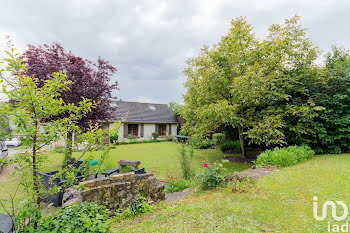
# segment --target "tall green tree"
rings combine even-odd
[[[251,25],[242,17],[232,20],[229,33],[221,38],[220,42],[211,48],[205,46],[198,57],[189,60],[185,73],[188,79],[185,85],[187,91],[184,97],[184,104],[183,115],[186,119],[185,130],[189,133],[198,133],[205,135],[214,129],[224,124],[238,128],[242,154],[245,155],[245,142],[268,145],[281,145],[286,143],[284,131],[289,130],[294,132],[299,136],[309,133],[308,125],[322,108],[315,105],[310,96],[309,89],[307,83],[320,82],[320,69],[313,63],[318,55],[318,50],[306,36],[305,30],[298,24],[299,16],[290,19],[286,19],[283,25],[270,25],[268,36],[262,42],[256,39]],[[287,124],[287,118],[293,116],[295,124]]]
[[[312,96],[316,104],[324,107],[325,111],[320,112],[318,116],[312,120],[312,134],[302,138],[295,138],[294,135],[289,135],[288,140],[292,143],[298,144],[305,143],[310,145],[314,149],[316,153],[340,153],[350,151],[350,52],[341,47],[333,47],[331,52],[327,53],[325,61],[325,71],[328,78],[326,82],[315,85],[312,88]]]

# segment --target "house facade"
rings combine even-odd
[[[148,140],[152,139],[152,133],[157,131],[159,135],[158,139],[164,139],[168,136],[177,136],[177,131],[178,121],[170,109],[167,104],[140,103],[136,102],[116,101],[112,103],[118,108],[114,113],[114,121],[121,121],[124,117],[124,121],[120,129],[118,136],[118,141],[139,140]]]

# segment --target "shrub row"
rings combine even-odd
[[[288,146],[290,147],[282,148],[275,148],[272,150],[267,150],[259,155],[256,160],[255,163],[258,167],[263,167],[269,165],[275,166],[278,167],[285,167],[294,165],[305,161],[312,158],[313,157],[315,153],[314,152],[310,147],[306,146]]]
[[[118,145],[133,144],[148,143],[154,143],[163,142],[172,141],[172,138],[167,138],[164,140],[152,140],[154,139],[150,140],[136,140],[121,142],[115,142],[114,145]]]

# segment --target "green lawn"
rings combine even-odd
[[[329,218],[321,223],[314,220],[312,212],[313,196],[318,195],[319,207],[327,200],[334,201],[338,200],[350,205],[350,154],[332,155],[317,156],[313,159],[302,164],[281,170],[261,180],[245,193],[230,193],[223,188],[203,193],[196,193],[191,197],[176,204],[158,203],[156,212],[132,219],[120,221],[115,220],[112,227],[115,232],[245,232],[327,232],[327,222],[335,223]],[[178,145],[170,142],[161,143],[122,145],[111,151],[110,163],[114,166],[116,161],[121,159],[140,160],[142,166],[148,171],[152,171],[160,179],[165,179],[169,175],[179,177],[181,173],[177,158]],[[203,161],[219,161],[223,158],[223,154],[214,150],[197,150],[193,164],[196,169],[200,169]],[[0,176],[0,198],[6,199],[6,191],[13,192],[15,186],[18,179],[13,176]],[[57,169],[62,162],[63,154],[48,153],[48,158],[43,170],[47,171]],[[227,169],[226,173],[230,173],[250,167],[251,164],[230,163],[225,165]]]
[[[147,172],[153,172],[158,179],[166,180],[168,176],[179,177],[181,176],[181,171],[178,159],[178,150],[180,145],[172,142],[163,142],[159,143],[153,143],[137,144],[121,145],[111,150],[109,161],[112,168],[117,166],[116,162],[122,159],[131,160],[141,160],[140,168],[145,167]],[[201,167],[203,162],[206,161],[210,163],[216,161],[222,161],[224,154],[216,150],[209,149],[207,150],[196,150],[193,162],[193,166],[196,170]],[[19,179],[18,175],[9,175],[5,177],[0,174],[0,199],[4,200],[8,200],[8,193],[14,193]],[[47,159],[43,166],[42,171],[51,171],[59,169],[62,164],[64,153],[57,153],[47,152]],[[232,163],[225,163],[225,167],[227,168],[226,173],[232,173],[235,171],[240,171],[250,167],[252,164]],[[17,196],[19,198],[25,194],[23,192],[19,192]],[[77,152],[73,155],[78,158],[79,152]],[[0,206],[0,212],[4,211]]]
[[[320,207],[325,200],[340,201],[350,204],[350,153],[342,155],[318,156],[308,162],[292,167],[283,169],[268,177],[263,178],[252,188],[248,192],[239,194],[233,193],[228,193],[224,189],[208,192],[204,194],[197,194],[192,197],[177,204],[169,205],[160,204],[157,211],[149,215],[114,223],[114,231],[129,232],[327,232],[328,221],[332,221],[329,214],[327,220],[320,222],[314,220],[312,212],[313,196],[318,196]]]
[[[123,159],[128,160],[140,160],[141,162],[140,168],[145,167],[147,172],[153,172],[158,179],[166,179],[168,175],[177,177],[181,176],[180,166],[178,160],[178,152],[180,145],[172,142],[163,142],[159,143],[150,143],[138,144],[120,145],[111,150],[109,159],[108,160],[112,168],[117,166],[116,162]],[[224,155],[222,152],[212,149],[208,149],[204,150],[196,150],[193,162],[194,169],[200,168],[204,161],[211,163],[215,161],[222,161]],[[43,171],[55,170],[59,168],[63,160],[63,153],[50,153],[48,155],[48,160],[44,165]],[[225,163],[226,173],[232,173],[235,171],[240,171],[251,167],[251,164],[247,163]],[[79,156],[79,152],[73,154],[75,157]]]
[[[120,145],[111,150],[109,159],[108,160],[111,167],[117,167],[117,161],[124,159],[127,160],[137,160],[141,161],[140,168],[145,167],[147,172],[153,172],[158,179],[165,179],[169,176],[181,177],[181,172],[180,165],[178,161],[178,152],[180,145],[172,142],[162,142],[160,143],[150,143],[138,144]],[[217,161],[221,162],[224,156],[222,152],[212,149],[208,149],[204,150],[196,150],[193,162],[194,169],[200,168],[205,161],[211,163]],[[48,160],[44,165],[43,171],[57,170],[62,163],[64,154],[60,153],[48,153]],[[225,163],[226,173],[232,173],[235,171],[240,171],[251,167],[251,164],[247,163]],[[79,156],[79,152],[73,154],[75,157]]]

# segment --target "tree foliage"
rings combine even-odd
[[[183,112],[186,122],[184,130],[193,133],[207,134],[212,130],[224,124],[239,128],[240,139],[243,155],[245,142],[247,138],[249,143],[269,145],[281,145],[286,143],[285,132],[287,130],[294,132],[299,136],[309,133],[309,126],[313,117],[317,116],[317,112],[323,108],[316,106],[310,96],[309,84],[319,83],[323,76],[319,74],[320,70],[314,63],[319,51],[306,36],[305,31],[298,23],[299,17],[295,17],[285,20],[284,24],[280,25],[275,24],[270,26],[268,36],[262,42],[256,39],[251,25],[242,17],[232,20],[229,33],[221,38],[220,42],[212,47],[205,46],[198,57],[189,60],[185,73],[188,79],[185,85],[187,90],[184,100],[185,104]],[[289,124],[288,117],[293,116],[294,124]]]
[[[24,186],[29,200],[26,205],[22,205],[27,209],[16,217],[20,223],[16,226],[20,228],[26,225],[25,221],[35,229],[41,215],[40,208],[42,194],[45,189],[41,186],[38,174],[37,174],[45,157],[39,149],[59,139],[67,127],[75,120],[82,119],[91,109],[92,104],[90,100],[82,98],[80,102],[76,104],[66,104],[61,97],[62,92],[68,90],[69,81],[65,79],[66,76],[61,72],[55,72],[51,74],[51,78],[47,80],[40,85],[37,80],[24,74],[25,66],[19,58],[15,49],[9,40],[8,44],[9,48],[7,52],[8,58],[5,58],[3,62],[6,67],[0,71],[0,79],[2,86],[2,92],[6,97],[14,102],[14,108],[7,105],[0,109],[1,115],[11,119],[15,127],[14,133],[17,135],[23,135],[24,141],[25,152],[12,156],[9,161],[16,164],[15,169],[21,173],[21,180],[20,184]],[[68,115],[70,118],[55,118],[59,115]],[[48,123],[46,119],[54,119]],[[20,221],[21,216],[26,220]],[[22,213],[31,213],[28,216]],[[1,133],[6,134],[3,130]]]
[[[182,107],[184,107],[180,104],[172,101],[168,103],[170,109],[176,117],[180,116],[182,111]]]
[[[2,94],[13,101],[14,107],[7,104],[0,107],[0,115],[10,119],[15,126],[14,135],[23,135],[23,150],[8,158],[4,161],[0,160],[0,165],[14,164],[15,171],[21,175],[19,185],[26,194],[17,210],[13,205],[11,217],[15,215],[16,229],[34,233],[42,214],[40,209],[43,196],[60,192],[64,189],[77,183],[76,173],[79,171],[72,165],[67,166],[51,177],[49,186],[44,187],[38,174],[47,156],[40,149],[60,139],[69,129],[77,128],[77,122],[83,118],[91,111],[93,102],[84,98],[76,104],[63,102],[62,93],[68,90],[71,83],[61,71],[52,73],[50,78],[41,83],[36,78],[24,75],[26,67],[9,40],[7,56],[3,61],[5,68],[0,71],[0,81],[2,85]],[[79,152],[78,159],[85,157],[80,172],[84,175],[101,173],[108,167],[106,161],[110,148],[109,144],[105,144],[103,140],[108,133],[96,124],[89,123],[89,127],[78,135],[78,143],[85,144],[85,149]],[[91,159],[98,160],[99,165],[89,169],[88,163]],[[52,185],[57,178],[66,180],[62,186]],[[11,138],[6,131],[0,131],[1,137]],[[114,130],[119,130],[120,122],[114,124]],[[0,203],[4,208],[2,199]]]
[[[118,89],[118,81],[111,82],[111,76],[115,73],[116,69],[106,61],[99,57],[96,63],[72,54],[73,53],[65,50],[61,44],[57,43],[51,45],[45,44],[37,47],[30,45],[28,49],[22,56],[26,69],[23,73],[28,76],[33,77],[37,80],[39,87],[43,86],[46,81],[52,78],[52,73],[61,71],[67,75],[67,80],[70,81],[67,85],[68,88],[62,92],[61,97],[65,103],[76,105],[84,98],[89,99],[94,103],[92,110],[83,118],[77,120],[76,124],[82,129],[88,127],[90,121],[94,122],[106,120],[106,121],[112,117],[112,113],[115,108],[110,105],[112,89]],[[72,152],[72,133],[76,129],[67,129],[68,131],[65,137],[67,142],[66,156],[70,156]],[[69,115],[58,115],[63,118]]]
[[[26,67],[24,74],[31,77],[35,77],[38,81],[39,86],[43,85],[45,81],[52,78],[51,73],[61,71],[67,75],[66,79],[71,82],[67,85],[69,89],[64,91],[62,94],[62,98],[65,103],[71,103],[76,105],[84,98],[89,99],[95,103],[95,108],[77,123],[82,126],[88,126],[89,121],[105,120],[111,117],[111,111],[110,101],[112,90],[118,88],[118,81],[111,82],[111,76],[115,73],[116,69],[106,61],[99,57],[96,63],[73,54],[69,51],[66,51],[60,43],[54,43],[50,45],[45,44],[37,47],[30,45],[28,49],[23,55],[24,63]]]
[[[296,138],[292,135],[288,138],[291,143],[300,144],[305,143],[310,145],[314,149],[316,153],[338,153],[350,151],[350,110],[349,106],[350,102],[350,53],[343,48],[333,47],[332,51],[326,55],[325,68],[328,79],[326,82],[313,86],[312,91],[313,98],[316,104],[325,107],[325,111],[320,112],[318,116],[313,119],[312,126],[313,133],[312,134],[302,138]]]

